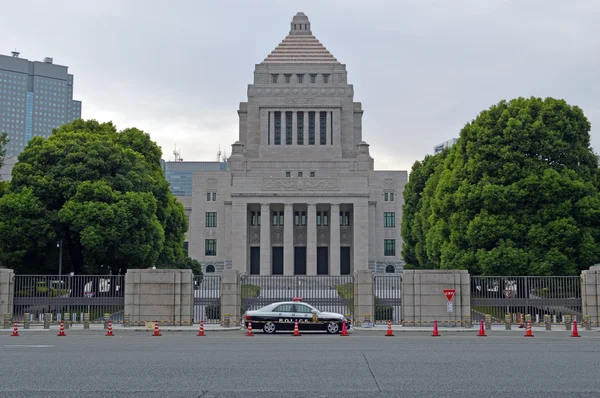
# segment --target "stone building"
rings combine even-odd
[[[236,269],[248,274],[275,275],[342,275],[368,269],[378,272],[399,272],[402,268],[400,232],[403,188],[407,181],[407,171],[374,171],[374,159],[369,155],[369,146],[362,138],[362,104],[353,100],[353,86],[347,82],[347,69],[313,36],[309,19],[301,12],[292,19],[289,35],[259,64],[255,66],[254,82],[247,87],[248,100],[239,105],[239,140],[233,144],[226,171],[199,171],[194,173],[192,200],[185,204],[191,220],[188,238],[191,256],[201,262],[207,272]]]

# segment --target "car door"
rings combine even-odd
[[[319,324],[317,322],[313,322],[312,308],[304,304],[296,303],[295,308],[295,314],[299,321],[299,330],[316,330]]]
[[[295,318],[294,309],[294,305],[288,303],[286,304],[282,304],[274,308],[272,312],[275,314],[274,321],[276,321],[277,329],[280,330],[293,330],[294,326],[294,316]]]

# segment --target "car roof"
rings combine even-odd
[[[278,302],[272,303],[266,306],[257,309],[257,311],[270,309],[276,307],[280,305],[291,304],[304,304],[312,308],[317,308],[312,305],[302,301],[284,301],[282,302]]]

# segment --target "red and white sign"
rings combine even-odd
[[[506,297],[507,299],[510,298],[512,291],[513,290],[504,290],[505,299]]]
[[[456,290],[457,289],[444,289],[443,291],[448,301],[452,301],[453,298],[455,294]]]

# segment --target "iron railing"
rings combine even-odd
[[[581,280],[579,276],[550,276],[546,277],[526,276],[471,276],[471,307],[472,321],[476,323],[483,319],[486,314],[491,315],[492,323],[504,323],[507,313],[513,322],[518,322],[521,316],[531,315],[532,323],[543,323],[545,315],[550,315],[553,323],[559,324],[564,323],[564,316],[569,315],[579,320],[582,318]]]
[[[289,301],[295,298],[301,298],[307,303],[323,311],[339,313],[350,317],[354,316],[354,279],[353,275],[335,276],[282,276],[276,275],[270,276],[250,275],[243,278],[241,284],[242,308],[242,314],[249,310],[255,310],[275,302]]]
[[[396,274],[394,275],[375,275],[374,279],[375,313],[372,318],[375,323],[383,324],[389,321],[393,324],[402,324],[401,298],[402,276],[401,274]]]
[[[219,324],[221,319],[222,319],[220,307],[221,289],[221,275],[206,275],[202,276],[194,276],[194,323],[200,323],[201,320],[209,324]]]
[[[124,299],[124,275],[67,275],[60,277],[53,275],[16,275],[15,280],[13,317],[15,321],[23,322],[27,313],[31,323],[43,323],[45,314],[49,314],[50,318],[49,322],[55,324],[64,319],[65,314],[70,314],[72,323],[83,323],[83,314],[90,314],[90,323],[102,323],[105,314],[109,314],[113,323],[123,323]]]

